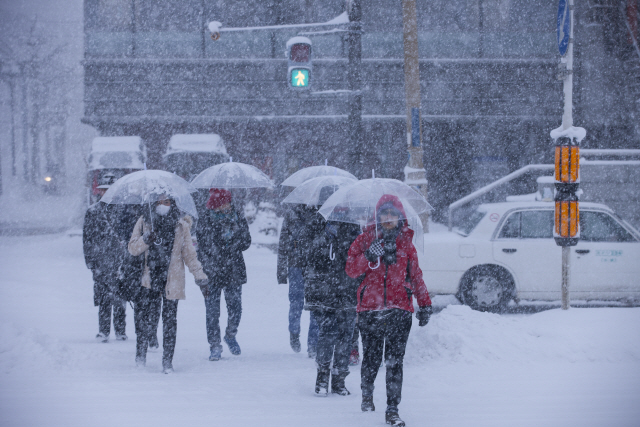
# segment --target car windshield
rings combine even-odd
[[[486,214],[486,212],[478,211],[480,210],[475,210],[472,214],[468,216],[456,227],[456,231],[463,236],[468,236],[479,223]]]

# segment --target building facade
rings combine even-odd
[[[375,168],[376,175],[402,179],[407,160],[403,63],[402,2],[389,0],[362,1],[362,77],[364,145],[356,148],[349,143],[349,97],[341,93],[317,94],[313,92],[347,89],[347,43],[344,33],[307,35],[313,42],[312,90],[295,92],[288,87],[285,41],[306,30],[277,28],[222,33],[219,41],[210,40],[206,25],[211,20],[221,21],[225,27],[252,27],[329,21],[345,11],[345,0],[249,0],[243,1],[183,0],[85,0],[85,121],[104,135],[139,135],[146,143],[151,167],[161,167],[161,157],[172,134],[180,133],[220,133],[232,158],[258,166],[279,182],[300,167],[328,162],[363,175]],[[562,123],[562,83],[555,79],[559,60],[555,37],[557,0],[417,0],[422,104],[422,131],[430,201],[440,210],[463,195],[528,163],[550,162],[552,155],[550,131]],[[586,148],[638,148],[638,113],[640,94],[640,52],[633,42],[637,32],[637,0],[599,0],[576,3],[574,101],[574,125],[587,128]]]

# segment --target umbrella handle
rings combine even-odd
[[[333,249],[332,246],[332,242],[330,246],[329,257],[331,261],[335,260],[335,254],[332,249]]]
[[[379,269],[380,263],[380,257],[378,257],[377,263],[374,268],[373,266],[372,268],[371,262],[369,262],[369,268],[373,270],[377,269],[378,267]]]

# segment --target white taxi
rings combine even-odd
[[[532,201],[482,204],[454,232],[425,234],[424,253],[419,255],[425,282],[431,294],[454,294],[463,303],[480,310],[501,310],[512,300],[535,300],[556,301],[561,299],[561,249],[553,239],[554,203]],[[575,300],[590,300],[640,302],[640,233],[605,205],[580,202],[580,239],[578,244],[570,248],[570,299]]]

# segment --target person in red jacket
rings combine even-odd
[[[369,225],[350,247],[345,270],[350,277],[354,278],[366,274],[357,291],[358,324],[362,335],[363,357],[361,372],[362,411],[374,411],[373,396],[374,382],[381,364],[384,349],[386,368],[387,406],[385,417],[387,424],[398,426],[406,425],[398,416],[398,406],[400,402],[403,377],[403,359],[412,321],[413,306],[412,297],[416,297],[419,309],[416,315],[420,326],[426,325],[432,312],[431,301],[418,262],[417,252],[412,242],[413,232],[408,226],[404,209],[399,199],[392,195],[383,195],[376,205],[376,224]]]

